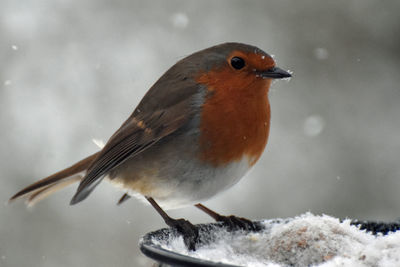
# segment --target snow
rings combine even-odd
[[[184,13],[179,12],[172,15],[171,18],[172,23],[175,28],[183,29],[187,27],[188,26],[189,20],[188,16]]]
[[[312,115],[308,117],[307,117],[304,123],[304,131],[305,135],[312,137],[317,136],[321,133],[325,126],[325,121],[322,116],[318,115]]]
[[[400,266],[400,232],[390,233],[386,235],[373,235],[350,224],[350,220],[341,221],[336,218],[325,215],[319,216],[307,213],[291,219],[266,220],[261,223],[266,227],[262,232],[250,233],[242,231],[230,232],[224,228],[216,227],[208,230],[205,238],[201,232],[201,240],[214,240],[210,242],[207,241],[193,252],[186,249],[182,238],[171,235],[169,240],[158,240],[154,238],[153,242],[165,249],[193,257],[211,261],[237,265],[254,267],[265,266],[320,266],[324,267],[343,266]]]
[[[314,55],[316,59],[320,60],[324,60],[328,58],[329,57],[329,53],[327,49],[326,48],[318,47],[320,48],[315,48],[314,51]]]
[[[291,77],[287,77],[282,79],[280,79],[280,81],[284,81],[288,82],[292,79],[294,72],[291,70],[285,70],[291,75],[293,75]]]

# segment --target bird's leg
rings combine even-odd
[[[183,219],[174,219],[169,216],[168,215],[155,201],[154,199],[150,197],[145,197],[161,216],[164,220],[166,224],[172,228],[175,228],[178,232],[182,234],[185,244],[189,250],[195,251],[195,246],[198,240],[199,234],[199,229],[187,220]]]
[[[240,229],[252,231],[259,231],[263,228],[261,224],[257,222],[252,222],[252,221],[242,217],[238,217],[233,215],[227,216],[225,216],[221,215],[199,203],[195,205],[195,206],[201,210],[206,213],[218,222],[221,222],[229,228],[229,229],[234,230]]]

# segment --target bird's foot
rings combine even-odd
[[[187,220],[183,219],[174,219],[170,218],[168,219],[170,220],[166,221],[167,225],[177,230],[178,233],[182,234],[184,242],[189,251],[195,251],[196,247],[196,243],[198,243],[199,235],[199,228],[194,225]]]
[[[228,216],[224,216],[220,215],[216,220],[216,221],[221,222],[230,230],[232,231],[237,230],[243,230],[256,232],[262,230],[263,228],[261,224],[257,222],[253,222],[250,220],[242,217],[238,217],[233,215]]]

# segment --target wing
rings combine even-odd
[[[79,186],[76,193],[72,199],[71,204],[79,202],[86,198],[106,174],[121,164],[129,158],[133,157],[144,151],[165,137],[177,131],[188,122],[193,115],[202,104],[202,99],[204,98],[206,90],[197,84],[193,76],[193,69],[198,68],[196,64],[191,64],[188,58],[190,64],[182,62],[174,65],[158,80],[146,94],[133,113],[122,125],[116,133],[111,138],[93,161],[86,174]]]
[[[101,181],[104,175],[128,159],[142,152],[156,143],[163,138],[178,130],[188,120],[189,116],[185,110],[187,105],[185,100],[180,103],[173,106],[166,110],[158,110],[150,114],[145,114],[141,113],[132,115],[110,139],[89,168],[86,175],[82,180],[74,196],[71,201],[71,205],[79,202],[86,198]]]

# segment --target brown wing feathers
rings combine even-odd
[[[132,117],[126,121],[107,143],[98,156],[92,163],[88,170],[86,175],[82,180],[75,194],[70,203],[72,205],[77,203],[86,198],[101,181],[105,174],[121,164],[126,160],[142,152],[164,137],[174,132],[181,127],[187,118],[187,113],[183,112],[177,116],[172,110],[184,111],[178,107],[184,103],[180,103],[168,110],[164,110],[154,111],[150,116],[146,117],[146,114],[142,114],[136,117]]]

